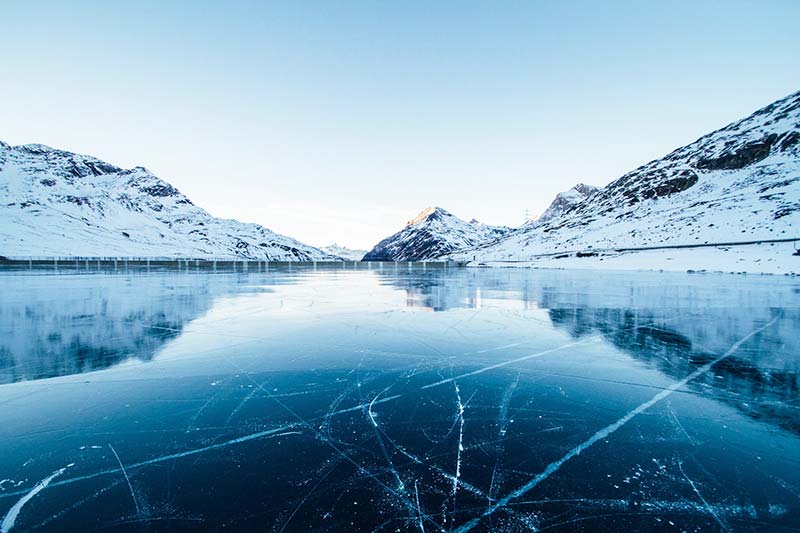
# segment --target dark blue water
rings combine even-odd
[[[0,508],[3,530],[67,530],[466,531],[775,530],[800,528],[800,280],[782,277],[466,269],[377,268],[299,269],[246,273],[5,271],[0,273]]]

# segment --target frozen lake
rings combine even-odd
[[[800,279],[780,277],[603,272],[373,267],[296,268],[244,273],[0,270],[0,513],[3,531],[102,529],[328,531],[716,530],[800,529]]]

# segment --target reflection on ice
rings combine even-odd
[[[212,298],[208,278],[135,276],[60,276],[57,281],[48,277],[7,275],[1,279],[3,300],[0,310],[0,324],[3,334],[0,340],[0,383],[45,378],[104,369],[131,358],[149,360],[166,341],[179,335],[184,324],[200,315],[210,307]]]
[[[797,379],[800,347],[800,284],[785,278],[545,271],[357,267],[330,270],[307,267],[247,273],[126,272],[90,273],[1,272],[0,348],[0,509],[6,524],[18,530],[129,527],[200,529],[484,530],[513,531],[532,529],[744,530],[800,526],[800,396]]]

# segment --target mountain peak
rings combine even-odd
[[[529,223],[533,223],[539,225],[548,221],[559,218],[572,208],[583,201],[590,196],[600,190],[599,188],[594,186],[579,183],[566,191],[558,193],[553,201],[541,216],[535,219],[531,219]]]
[[[328,246],[324,246],[320,248],[322,250],[333,256],[352,261],[360,261],[367,252],[367,250],[351,249],[345,246],[342,246],[337,243]]]
[[[589,185],[582,183],[578,183],[569,190],[574,190],[584,195],[584,196],[588,196],[599,190],[599,188],[595,186]]]
[[[487,242],[494,240],[508,232],[510,228],[491,226],[477,222],[467,222],[439,207],[428,207],[406,225],[404,229],[382,240],[368,253],[363,257],[366,261],[393,261],[426,260],[440,258],[459,250],[470,249]]]
[[[428,207],[424,209],[413,219],[407,222],[406,226],[412,226],[423,222],[436,220],[448,216],[454,216],[439,206],[435,206],[433,207]]]
[[[25,144],[17,146],[17,148],[33,153],[42,153],[55,151],[55,149],[49,146],[43,144],[35,143],[28,143],[30,144]]]

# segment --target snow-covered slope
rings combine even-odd
[[[438,207],[432,207],[424,210],[407,224],[401,231],[383,240],[364,256],[364,261],[392,261],[424,260],[442,257],[459,250],[471,249],[502,236],[510,230],[506,227],[490,226],[474,220],[467,222]]]
[[[559,218],[572,208],[593,194],[599,191],[599,187],[579,183],[567,191],[559,193],[547,209],[537,218],[532,220],[527,224],[541,225],[551,220]]]
[[[556,217],[539,224],[528,224],[500,241],[461,255],[462,260],[477,256],[479,261],[506,260],[532,261],[540,254],[570,251],[748,241],[800,237],[800,91],[757,111],[748,117],[702,137],[694,142],[630,172]]]
[[[75,154],[41,145],[10,146],[0,141],[0,255],[8,257],[93,256],[227,258],[292,261],[302,261],[331,259],[330,254],[273,232],[259,225],[216,218],[194,204],[179,191],[144,168],[122,169],[89,156]]]
[[[355,261],[360,261],[367,252],[366,250],[361,250],[351,249],[341,246],[335,243],[334,244],[327,246],[321,248],[324,252],[343,259]]]

